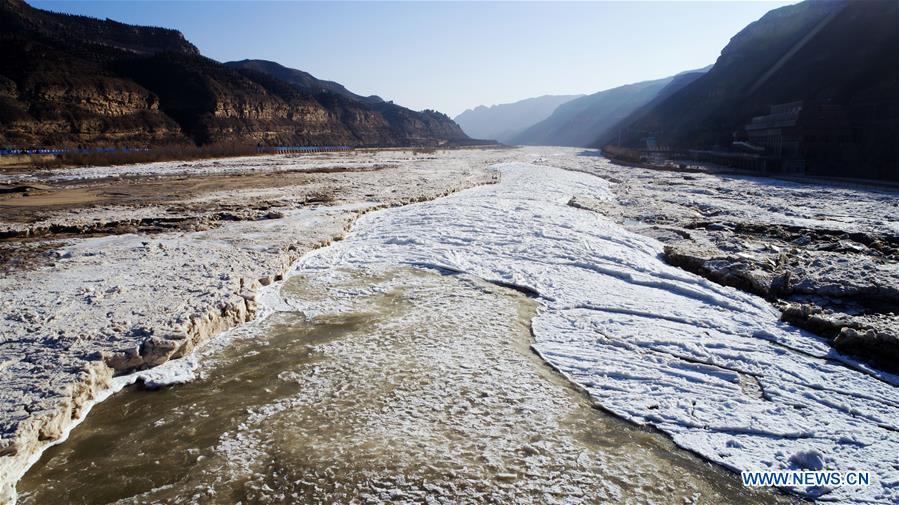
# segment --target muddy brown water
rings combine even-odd
[[[49,449],[19,484],[20,504],[79,503],[563,503],[784,503],[787,497],[742,488],[735,476],[676,448],[667,438],[604,414],[531,352],[529,323],[538,305],[522,294],[470,278],[409,269],[382,271],[333,271],[296,275],[285,283],[281,296],[298,309],[275,313],[205,359],[198,381],[153,391],[133,387],[98,405],[65,443]]]

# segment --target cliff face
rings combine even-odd
[[[896,57],[899,51],[899,4],[893,0],[872,0],[861,2],[838,0],[805,1],[771,11],[733,37],[710,72],[650,107],[639,111],[621,124],[626,132],[623,144],[641,148],[646,135],[655,135],[659,144],[677,148],[706,148],[725,147],[745,133],[745,127],[752,117],[767,115],[772,105],[801,101],[809,112],[826,110],[846,121],[848,132],[830,136],[825,130],[829,127],[823,119],[811,123],[822,130],[803,140],[808,172],[826,175],[899,179],[899,161],[895,148],[899,141],[899,67]]]
[[[470,140],[446,115],[430,112],[415,112],[373,97],[359,97],[336,83],[318,80],[308,74],[265,61],[267,66],[230,67],[204,57],[177,30],[132,26],[116,22],[40,11],[18,0],[0,0],[0,113],[0,147],[145,146],[176,143],[206,144],[224,142],[294,145],[437,145]],[[278,66],[285,72],[264,72]]]
[[[351,139],[343,127],[326,108],[309,96],[294,92],[287,86],[276,82],[257,82],[214,61],[201,56],[166,53],[118,60],[114,66],[115,70],[158,96],[161,109],[178,124],[185,135],[198,144],[229,142],[285,144],[335,143]]]
[[[186,52],[195,52],[196,48],[189,44],[176,32],[170,30],[152,29],[146,40],[157,45],[140,46],[141,35],[139,31],[126,31],[122,44],[134,49],[128,53],[109,45],[109,35],[120,28],[118,24],[105,32],[99,29],[99,21],[81,17],[55,14],[37,10],[15,0],[1,0],[0,5],[0,101],[0,143],[20,147],[36,145],[54,146],[88,144],[107,145],[185,141],[177,124],[159,110],[159,99],[148,90],[109,71],[103,62],[113,55],[134,53],[138,49],[149,52],[155,47],[177,47]],[[78,36],[98,40],[98,44],[86,45],[77,41]]]
[[[430,145],[444,143],[474,143],[451,118],[443,114],[432,110],[414,111],[383,100],[376,96],[364,97],[351,92],[341,85],[333,82],[320,80],[303,71],[284,67],[276,63],[263,60],[245,60],[238,62],[227,62],[225,66],[258,83],[269,88],[280,87],[286,84],[294,91],[279,90],[281,97],[301,95],[311,97],[327,109],[353,139],[349,143],[359,143],[367,145]]]

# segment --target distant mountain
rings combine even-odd
[[[560,106],[547,118],[512,137],[509,143],[527,145],[553,145],[583,147],[591,144],[606,131],[640,107],[651,101],[673,78],[668,78],[627,85],[599,92],[570,101]]]
[[[0,125],[0,147],[136,146],[182,143],[255,143],[290,145],[333,144],[382,146],[429,145],[472,142],[448,116],[434,111],[415,112],[374,97],[359,97],[336,83],[315,79],[311,75],[267,62],[250,64],[253,68],[233,68],[202,56],[177,30],[132,26],[113,21],[41,11],[19,0],[0,0]]]
[[[264,73],[280,79],[309,94],[315,95],[325,91],[331,92],[359,102],[374,104],[385,102],[379,97],[374,95],[366,97],[358,95],[349,91],[341,84],[331,81],[321,80],[304,71],[286,67],[271,61],[252,59],[227,62],[223,64],[230,68],[238,70],[252,70]]]
[[[734,36],[721,53],[712,70],[652,106],[640,110],[621,124],[624,146],[642,147],[651,135],[660,147],[718,149],[730,147],[734,140],[748,140],[748,124],[757,116],[755,131],[771,138],[779,150],[785,141],[805,160],[808,173],[899,179],[899,58],[899,2],[892,0],[823,0],[804,2],[772,10]],[[777,124],[767,130],[759,129],[779,114],[795,124],[787,134]],[[596,146],[612,140],[608,135],[597,137]],[[752,141],[766,142],[764,135]]]
[[[551,115],[558,106],[584,95],[545,95],[511,103],[489,106],[479,106],[473,109],[469,109],[454,118],[455,122],[460,125],[465,133],[474,138],[494,139],[507,144],[515,135]]]

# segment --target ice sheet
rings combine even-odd
[[[412,265],[469,274],[538,294],[544,308],[533,322],[536,352],[585,390],[603,407],[631,421],[660,428],[679,445],[734,470],[798,469],[810,450],[821,454],[826,469],[839,471],[866,470],[873,473],[873,484],[868,488],[802,489],[795,491],[826,500],[855,503],[899,503],[899,377],[871,369],[833,350],[821,339],[780,322],[777,311],[760,298],[723,287],[663,263],[657,241],[628,232],[600,214],[567,205],[573,196],[611,199],[608,182],[594,176],[531,164],[496,165],[503,175],[501,184],[472,189],[443,199],[372,214],[361,219],[348,239],[307,256],[301,265],[305,269],[383,265]]]

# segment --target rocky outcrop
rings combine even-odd
[[[899,256],[899,237],[866,233],[850,233],[768,224],[714,222],[690,224],[687,238],[668,240],[663,248],[667,262],[721,284],[759,295],[773,302],[782,312],[782,320],[811,331],[828,339],[841,351],[861,357],[883,369],[899,372],[899,319],[899,276],[894,268]],[[749,246],[751,242],[763,242],[765,247]]]
[[[828,338],[836,348],[848,354],[860,356],[884,369],[895,371],[899,370],[899,324],[888,314],[855,314],[851,316],[811,303],[781,303],[782,320]]]
[[[577,194],[568,204],[600,213],[636,231],[661,241],[664,261],[720,284],[764,297],[781,311],[783,321],[802,327],[828,340],[836,348],[881,369],[899,373],[899,236],[894,224],[899,218],[899,202],[894,191],[883,187],[811,183],[722,175],[697,171],[650,169],[614,164],[605,159],[583,156],[576,168],[602,177],[611,183],[616,199],[601,201]]]
[[[457,124],[444,114],[432,110],[414,111],[383,100],[376,96],[364,97],[353,93],[337,83],[319,80],[302,71],[284,67],[276,63],[262,60],[245,60],[238,62],[229,62],[225,65],[288,101],[311,97],[329,113],[328,119],[335,122],[332,128],[344,128],[343,143],[387,146],[408,145],[469,144],[473,143]],[[292,89],[283,89],[285,83]]]
[[[318,80],[308,74],[269,62],[225,65],[204,57],[178,31],[126,25],[112,21],[40,11],[18,0],[0,0],[0,48],[5,56],[0,61],[0,139],[4,147],[143,147],[167,144],[320,145],[384,146],[466,144],[472,142],[450,118],[432,111],[414,112],[379,98],[357,96],[336,83]]]

